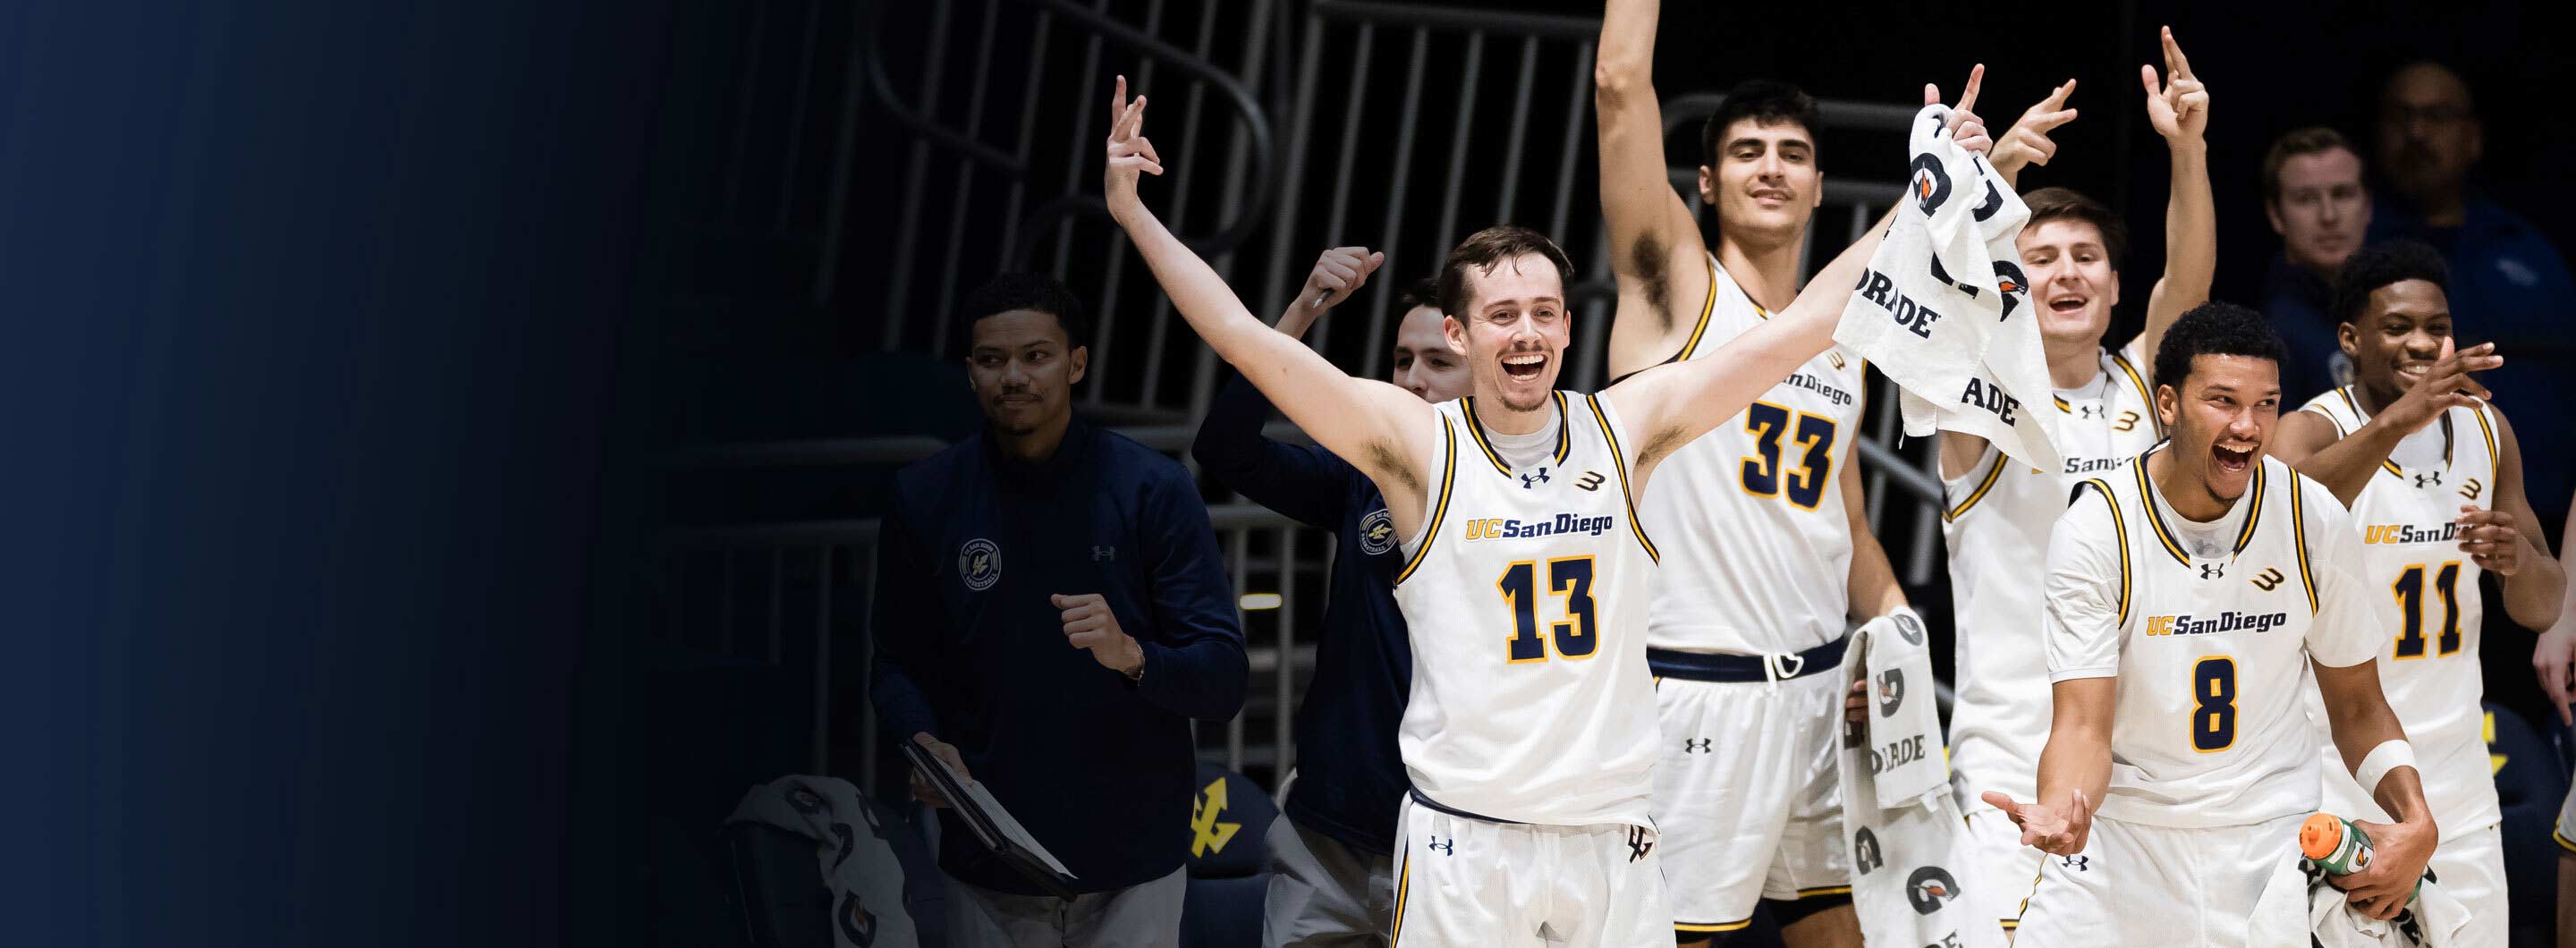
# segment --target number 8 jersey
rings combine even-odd
[[[1535,463],[1515,468],[1491,447],[1471,398],[1439,404],[1444,457],[1420,534],[1403,543],[1407,563],[1396,579],[1395,597],[1410,629],[1415,669],[1400,734],[1401,753],[1416,794],[1436,807],[1490,820],[1572,826],[1614,823],[1650,826],[1648,801],[1659,726],[1643,636],[1656,553],[1633,511],[1628,439],[1606,401],[1561,391],[1554,394],[1556,447]]]
[[[2117,676],[2111,736],[2112,776],[2098,815],[2130,823],[2171,827],[2243,826],[2316,809],[2319,799],[2317,740],[2302,699],[2307,661],[2341,668],[2373,659],[2381,642],[2377,616],[2361,585],[2350,521],[2330,492],[2268,456],[2261,458],[2248,488],[2227,515],[2207,526],[2179,519],[2151,481],[2148,463],[2160,446],[2104,477],[2083,482],[2051,535],[2046,581],[2046,645],[2051,681]]]

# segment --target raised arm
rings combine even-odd
[[[1882,226],[1849,247],[1816,275],[1788,308],[1731,340],[1710,356],[1650,367],[1601,392],[1625,420],[1637,441],[1633,490],[1640,491],[1661,458],[1726,422],[1804,362],[1831,347],[1834,328],[1862,270],[1885,230]]]
[[[2160,34],[2168,81],[2159,89],[2154,66],[2140,66],[2150,123],[2167,142],[2171,163],[2168,208],[2165,220],[2166,260],[2164,272],[2151,291],[2145,324],[2138,341],[2142,361],[2151,365],[2163,335],[2185,311],[2208,300],[2215,267],[2215,224],[2204,133],[2208,116],[2208,96],[2174,38],[2169,26]]]
[[[2338,433],[2330,419],[2310,410],[2283,416],[2275,453],[2300,473],[2320,482],[2348,509],[2399,442],[2438,420],[2453,406],[2474,405],[2489,393],[2468,374],[2501,366],[2503,359],[2493,354],[2492,342],[2454,352],[2449,337],[2444,337],[2439,356],[2424,378],[2354,432]]]
[[[1420,520],[1430,473],[1437,464],[1438,419],[1430,405],[1389,383],[1352,378],[1300,342],[1269,327],[1251,313],[1223,279],[1143,205],[1136,191],[1139,173],[1162,174],[1158,153],[1141,132],[1146,97],[1127,102],[1124,76],[1117,79],[1104,182],[1108,207],[1186,321],[1212,348],[1320,444],[1372,477],[1386,498],[1399,533],[1409,535]]]
[[[1600,160],[1600,197],[1618,299],[1608,341],[1607,366],[1613,379],[1653,366],[1679,351],[1712,281],[1697,223],[1668,176],[1659,103],[1650,80],[1660,2],[1656,0],[1609,0],[1605,7],[1595,69],[1596,122]]]
[[[1352,467],[1321,447],[1275,441],[1261,432],[1273,406],[1246,379],[1229,370],[1211,400],[1190,452],[1205,472],[1244,497],[1308,525],[1328,530],[1341,528],[1347,498],[1346,479]],[[1323,311],[1349,298],[1385,258],[1357,246],[1326,250],[1275,325],[1278,332],[1298,339]]]

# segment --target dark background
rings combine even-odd
[[[640,934],[654,910],[628,873],[659,779],[694,762],[663,744],[637,645],[666,592],[647,555],[661,526],[740,513],[655,463],[671,447],[730,438],[956,427],[953,377],[882,375],[850,389],[775,381],[850,377],[887,320],[925,320],[934,304],[801,303],[781,254],[865,288],[884,280],[900,128],[864,115],[850,171],[850,236],[836,257],[766,246],[752,206],[808,221],[833,177],[828,121],[770,148],[787,159],[773,205],[749,205],[716,177],[742,110],[786,101],[744,92],[743,37],[804,18],[830,37],[863,37],[856,10],[837,5],[598,2],[448,3],[405,9],[305,2],[157,4],[111,10],[45,0],[0,9],[0,383],[6,651],[0,701],[11,839],[0,847],[0,940],[13,944],[589,944]],[[2061,78],[2082,80],[2059,162],[2028,181],[2087,189],[2128,212],[2141,239],[2126,272],[2131,320],[2155,271],[2165,163],[2140,117],[2136,65],[2153,60],[2155,24],[2172,23],[2215,99],[2210,138],[2221,219],[2220,295],[2245,299],[2274,245],[2256,204],[2260,150],[2281,129],[2320,121],[2366,135],[2374,78],[2408,55],[2450,58],[2478,88],[2489,137],[2483,182],[2565,246],[2575,199],[2560,181],[2572,133],[2554,96],[2570,76],[2536,10],[2512,4],[1982,4],[1970,11],[1668,4],[1656,76],[1666,95],[1773,74],[1827,96],[1906,102],[1927,78],[1952,88],[1972,60],[1990,67],[1982,110],[1999,126]],[[848,49],[824,48],[801,85],[835,89]],[[2492,679],[2528,683],[2509,641],[2487,657]],[[1486,2],[1482,6],[1593,13],[1590,3]],[[866,508],[864,482],[829,505]]]

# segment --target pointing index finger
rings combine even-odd
[[[2187,59],[2175,39],[2171,27],[2166,25],[2161,32],[2161,41],[2168,71],[2179,79],[2190,79],[2194,77]]]
[[[1983,63],[1979,63],[1973,66],[1960,100],[1954,108],[1957,111],[1971,111],[1980,91],[1984,69]]]

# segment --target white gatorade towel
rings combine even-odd
[[[1961,871],[1949,865],[1965,823],[1950,792],[1923,622],[1908,609],[1875,619],[1852,634],[1841,668],[1843,682],[1868,680],[1865,724],[1846,726],[1838,761],[1845,844],[1852,853],[1852,898],[1865,943],[1873,945],[1931,945],[1960,948],[2002,948],[2002,930],[1962,896]],[[1844,715],[1842,694],[1837,691],[1830,713]]]

